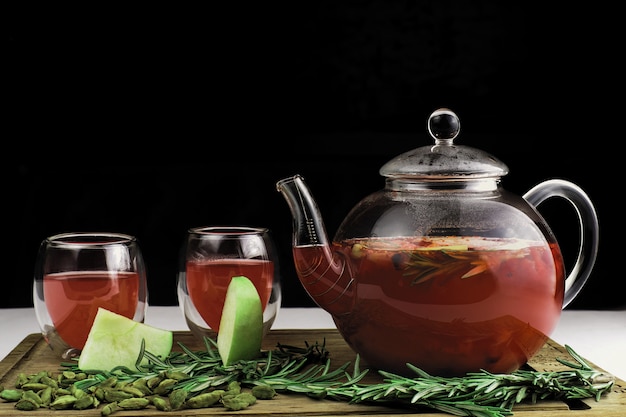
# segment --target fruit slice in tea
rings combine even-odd
[[[227,290],[217,338],[218,350],[225,366],[229,365],[240,360],[247,360],[254,359],[260,354],[263,328],[263,312],[261,300],[257,290],[252,281],[245,276],[237,276],[232,278]]]
[[[272,290],[274,275],[274,263],[268,260],[248,259],[219,259],[206,261],[188,261],[186,267],[186,278],[190,298],[195,308],[206,323],[213,330],[219,333],[219,327],[227,289],[232,277],[237,276],[245,276],[253,282],[260,296],[263,309],[267,306]]]
[[[173,345],[173,332],[153,327],[133,320],[105,309],[99,308],[84,347],[79,357],[78,366],[81,370],[93,370],[108,371],[118,366],[124,366],[132,370],[136,370],[136,363],[140,353],[142,340],[145,342],[144,349],[149,352],[162,358],[168,357]],[[142,363],[148,362],[144,357]]]
[[[88,272],[64,272],[45,275],[43,281],[44,296],[47,309],[57,332],[64,342],[73,348],[82,349],[86,341],[89,331],[97,313],[98,306],[130,318],[134,316],[137,308],[140,283],[139,275],[135,272],[86,271]]]

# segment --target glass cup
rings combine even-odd
[[[85,343],[99,306],[139,322],[143,322],[147,307],[147,287],[144,261],[136,238],[130,235],[115,233],[96,233],[80,232],[59,234],[47,238],[41,243],[37,257],[34,275],[33,296],[35,311],[43,336],[51,347],[59,352],[64,359],[78,356]]]
[[[189,229],[180,256],[177,290],[179,304],[191,332],[200,339],[206,336],[214,338],[218,331],[227,288],[233,276],[245,276],[253,282],[259,293],[263,308],[263,336],[268,333],[278,313],[281,303],[281,289],[277,255],[274,243],[267,228],[235,226],[214,226],[212,227],[200,227]]]

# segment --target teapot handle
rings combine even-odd
[[[580,187],[566,180],[552,179],[541,182],[524,194],[523,198],[536,207],[545,200],[552,197],[561,197],[567,200],[575,209],[579,220],[580,244],[577,258],[572,270],[566,277],[563,309],[577,296],[591,274],[597,255],[599,240],[599,226],[595,208],[587,195]]]

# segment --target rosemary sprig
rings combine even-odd
[[[404,270],[403,275],[407,277],[411,278],[411,285],[415,285],[424,283],[437,277],[446,276],[459,276],[463,279],[471,277],[484,271],[488,268],[486,262],[478,257],[473,258],[464,251],[449,251],[445,249],[438,250],[415,250],[407,252],[408,258],[402,266]]]
[[[182,352],[174,352],[163,360],[142,349],[138,364],[145,357],[149,362],[134,372],[126,368],[92,374],[89,378],[76,382],[77,388],[86,388],[100,383],[114,374],[119,380],[147,379],[163,373],[178,372],[186,374],[172,389],[183,389],[192,394],[236,381],[244,385],[268,385],[278,392],[301,394],[313,397],[353,403],[372,403],[435,410],[457,416],[486,417],[500,417],[511,416],[514,405],[523,402],[535,403],[547,399],[576,399],[593,398],[597,401],[613,387],[613,376],[595,370],[569,346],[564,346],[575,362],[557,359],[572,370],[548,372],[521,370],[508,374],[495,374],[484,371],[469,373],[462,377],[448,378],[434,376],[410,364],[406,365],[416,375],[409,377],[378,370],[383,379],[382,383],[366,384],[361,382],[369,370],[361,370],[357,354],[352,373],[348,371],[350,361],[333,370],[325,343],[305,344],[304,348],[278,344],[276,349],[263,352],[260,358],[249,361],[241,361],[229,366],[223,366],[214,340],[205,338],[206,351],[195,352],[180,344]],[[75,364],[64,365],[75,368]]]
[[[118,381],[130,383],[138,379],[147,379],[158,376],[164,373],[181,373],[186,374],[174,388],[182,388],[191,393],[199,392],[211,387],[226,385],[232,381],[246,381],[251,384],[255,381],[271,375],[278,377],[288,377],[297,373],[306,366],[314,364],[326,359],[328,355],[324,342],[310,345],[306,342],[304,348],[287,345],[278,344],[276,349],[262,352],[259,358],[247,361],[241,361],[225,367],[217,350],[217,344],[215,340],[210,338],[205,338],[205,351],[192,351],[183,344],[178,342],[181,352],[174,351],[166,358],[162,359],[145,350],[143,343],[136,364],[137,370],[131,370],[125,367],[116,367],[110,371],[82,370],[90,376],[75,383],[76,387],[84,390],[97,385],[111,377],[115,377]],[[60,364],[67,369],[76,372],[80,371],[75,362]],[[141,365],[144,358],[148,359],[147,364]],[[313,372],[311,368],[305,372]]]
[[[417,375],[413,379],[382,371],[378,371],[384,378],[384,383],[363,387],[356,387],[351,402],[363,402],[367,401],[401,403],[431,408],[458,416],[497,417],[512,415],[513,405],[526,401],[533,403],[547,399],[574,399],[595,398],[598,402],[602,395],[610,391],[614,383],[613,377],[593,369],[570,347],[566,345],[567,352],[578,362],[574,363],[558,359],[561,363],[574,369],[566,371],[544,372],[521,370],[508,374],[494,374],[484,371],[468,374],[462,377],[452,378],[445,378],[433,376],[411,365],[406,365]]]

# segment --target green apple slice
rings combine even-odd
[[[227,289],[217,339],[218,350],[224,365],[228,366],[240,360],[250,360],[259,356],[261,349],[263,326],[263,314],[261,300],[257,290],[251,280],[244,276],[235,276],[231,280]]]
[[[82,370],[91,370],[108,371],[118,366],[124,366],[132,370],[136,370],[136,363],[141,350],[142,340],[145,341],[145,350],[164,359],[170,354],[173,344],[173,332],[150,326],[136,321],[103,308],[99,308],[78,361],[78,367]],[[142,363],[146,363],[148,359],[144,358]]]

